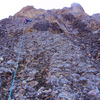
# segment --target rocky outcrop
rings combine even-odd
[[[37,9],[39,10],[36,9],[32,6],[28,6],[24,8],[20,11],[14,15],[15,20],[16,19],[21,18],[25,18],[23,17],[27,18],[31,18],[35,16],[36,15],[40,15],[45,13],[46,11],[42,9]]]
[[[76,12],[80,13],[81,12],[82,13],[83,12],[84,14],[84,10],[80,4],[74,3],[72,4],[70,9],[74,12]]]
[[[73,3],[70,8],[56,9],[48,10],[36,9],[32,6],[28,6],[24,8],[13,16],[6,19],[0,21],[0,96],[1,100],[5,100],[9,98],[8,97],[14,72],[16,67],[17,59],[20,45],[24,28],[25,28],[25,33],[23,39],[23,43],[17,71],[15,81],[12,92],[11,99],[18,100],[22,99],[23,100],[65,100],[63,99],[70,100],[100,100],[100,19],[100,15],[96,14],[92,16],[87,15],[83,9],[80,4]],[[23,17],[31,18],[33,22],[26,23],[28,24],[23,25]]]

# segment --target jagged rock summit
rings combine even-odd
[[[95,14],[91,16],[87,15],[84,10],[80,4],[74,3],[69,8],[65,7],[62,9],[55,9],[49,10],[37,9],[32,6],[25,7],[13,16],[7,18],[0,21],[0,100],[7,100],[8,98],[15,70],[21,41],[24,28],[23,22],[23,18],[29,18],[33,21],[25,24],[25,28],[21,53],[20,57],[17,71],[14,84],[11,97],[12,100],[69,100],[100,100],[100,14]]]
[[[36,17],[40,15],[47,15],[49,17],[48,15],[48,13],[50,13],[51,12],[50,16],[51,15],[50,18],[52,15],[51,14],[58,14],[59,15],[59,14],[63,14],[63,13],[72,13],[72,14],[76,14],[76,16],[79,16],[79,15],[77,15],[78,14],[80,13],[80,16],[83,16],[84,15],[84,16],[88,14],[85,14],[84,10],[80,4],[77,4],[77,3],[73,3],[70,8],[65,7],[65,8],[62,9],[43,10],[43,9],[37,9],[32,6],[28,6],[23,8],[22,10],[19,11],[19,12],[14,15],[14,18],[18,19],[17,18],[24,18],[24,17],[27,17],[27,18],[33,18],[33,17]]]

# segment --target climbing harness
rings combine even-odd
[[[16,68],[13,79],[12,84],[10,91],[8,100],[10,100],[11,95],[13,86],[14,84],[14,82],[17,70],[18,65],[21,52],[21,51],[23,40],[25,29],[25,25],[24,23],[23,35],[22,36],[20,48],[18,57],[17,61]]]

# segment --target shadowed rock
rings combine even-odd
[[[55,34],[64,32],[56,22],[49,23],[48,21],[40,21],[42,22],[35,23],[32,28],[35,30],[42,31],[49,31]]]

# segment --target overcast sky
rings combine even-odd
[[[39,9],[37,8],[47,9],[45,10],[50,9],[54,9],[52,8],[58,9],[58,8],[62,9],[64,7],[70,7],[72,3],[76,2],[77,3],[81,4],[81,5],[84,9],[87,14],[91,15],[96,13],[100,13],[100,0],[1,0],[0,5],[0,19],[6,18],[10,16],[11,14],[12,16],[24,7],[28,5],[32,5],[36,8]]]

